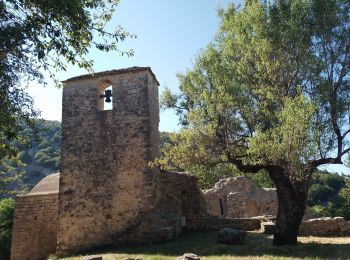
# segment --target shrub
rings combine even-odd
[[[15,204],[13,199],[3,199],[1,200],[0,201],[0,259],[9,259],[10,257],[11,246],[12,230],[13,220],[14,208]]]

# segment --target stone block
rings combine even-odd
[[[200,257],[195,254],[191,253],[185,253],[184,255],[177,258],[177,260],[200,260]]]
[[[102,256],[94,255],[88,255],[90,256],[85,256],[81,259],[84,260],[102,260],[103,259]]]

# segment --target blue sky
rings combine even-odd
[[[160,83],[159,94],[165,85],[175,90],[179,87],[176,77],[177,72],[185,72],[187,68],[191,68],[196,54],[210,42],[214,36],[219,24],[217,13],[218,7],[226,7],[230,0],[209,0],[205,1],[197,0],[172,0],[121,0],[114,16],[109,26],[121,25],[129,32],[137,35],[137,39],[128,39],[120,45],[120,49],[125,50],[131,49],[135,50],[135,56],[130,58],[120,56],[116,53],[104,53],[92,49],[88,57],[95,61],[94,70],[100,71],[123,68],[134,66],[150,66]],[[52,84],[45,88],[35,86],[29,87],[29,92],[34,98],[35,104],[42,112],[42,117],[51,120],[61,120],[61,89],[55,89]],[[179,129],[177,117],[170,111],[162,111],[160,117],[160,131],[171,131]],[[86,74],[84,70],[73,67],[69,67],[66,72],[57,73],[58,80],[63,80],[77,75]]]
[[[137,35],[137,39],[128,39],[119,46],[123,50],[133,49],[136,56],[129,58],[120,56],[116,53],[103,53],[99,51],[91,50],[89,57],[95,61],[94,70],[99,71],[124,68],[134,66],[150,66],[160,83],[159,94],[165,85],[176,91],[178,87],[178,82],[176,78],[176,74],[192,67],[193,62],[200,49],[205,47],[213,38],[219,25],[217,14],[218,7],[226,7],[229,2],[239,3],[238,1],[222,0],[146,0],[121,0],[110,26],[121,25],[129,32]],[[34,98],[36,107],[42,111],[42,118],[52,120],[61,120],[61,108],[62,90],[56,88],[49,84],[46,88],[35,86],[29,86],[29,92]],[[164,131],[173,131],[179,129],[178,120],[174,113],[170,111],[163,111],[160,115],[160,121],[159,130]],[[66,72],[57,73],[58,80],[63,80],[77,75],[86,74],[84,70],[73,67],[69,67]],[[339,165],[326,167],[327,170],[350,174],[349,168]]]

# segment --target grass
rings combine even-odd
[[[299,244],[296,246],[282,246],[278,247],[272,246],[272,236],[254,232],[248,232],[244,245],[236,246],[216,243],[216,232],[197,232],[183,234],[178,238],[167,243],[144,246],[127,247],[111,249],[111,248],[96,252],[89,252],[88,254],[95,254],[102,255],[104,260],[135,258],[140,258],[144,260],[166,260],[175,258],[189,252],[199,255],[203,260],[250,259],[350,259],[350,237],[334,238],[306,237],[298,237]],[[65,258],[72,260],[81,259],[82,255],[73,257]]]

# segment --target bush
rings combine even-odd
[[[0,200],[0,259],[10,259],[11,244],[12,232],[13,219],[14,209],[15,204],[13,199],[2,199],[4,200]]]

